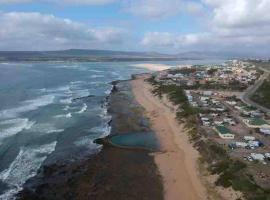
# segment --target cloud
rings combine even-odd
[[[196,14],[201,12],[202,6],[200,3],[194,1],[186,0],[165,0],[167,1],[161,0],[125,0],[123,4],[123,8],[125,12],[129,13],[136,16],[141,17],[148,19],[160,19],[169,17],[174,16],[180,13],[185,13],[192,14],[196,13]]]
[[[148,18],[162,18],[174,15],[179,12],[181,6],[181,1],[177,0],[165,0],[167,1],[161,0],[135,0],[137,1],[131,0],[125,1],[124,10],[127,12],[137,16]]]
[[[62,1],[56,0],[0,0],[0,4],[10,4],[27,3],[37,2],[40,3],[51,3],[65,5],[69,5],[67,4],[74,5],[103,5],[112,3],[116,1],[117,0],[60,0]]]
[[[270,0],[203,0],[205,4],[213,9],[213,21],[216,25],[224,27],[244,27],[242,28],[253,26],[262,26],[270,24],[270,11],[269,13],[270,5]]]
[[[191,50],[198,50],[202,51],[207,50],[247,51],[253,51],[254,53],[261,52],[267,53],[270,49],[269,45],[270,41],[270,0],[202,0],[203,6],[199,10],[203,10],[209,15],[205,15],[204,22],[200,24],[204,26],[201,32],[184,34],[163,32],[147,32],[141,42],[144,47],[151,49],[157,49],[170,51]]]
[[[237,34],[229,33],[223,34],[216,32],[205,32],[190,34],[176,34],[160,32],[150,32],[145,34],[141,42],[144,47],[148,49],[154,49],[162,51],[176,52],[183,51],[222,51],[241,52],[252,51],[255,53],[267,53],[270,49],[268,45],[270,42],[270,34],[259,36],[255,34]]]
[[[84,48],[111,47],[116,44],[121,44],[126,36],[126,32],[122,29],[110,27],[104,28],[91,28],[84,24],[72,21],[68,19],[57,18],[53,15],[46,15],[38,13],[11,12],[7,13],[0,13],[0,22],[1,26],[0,33],[0,49],[5,50],[10,50],[14,49],[21,50],[36,50],[53,49],[76,48]]]
[[[208,37],[207,33],[193,34],[174,34],[166,32],[149,32],[147,33],[146,33],[142,41],[142,45],[154,48],[168,48],[179,49],[188,47],[199,44],[200,43]]]

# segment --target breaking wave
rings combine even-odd
[[[24,183],[30,178],[36,175],[37,170],[39,169],[41,165],[47,157],[47,155],[51,154],[55,149],[57,143],[56,141],[49,144],[42,145],[38,147],[33,148],[25,147],[21,147],[19,153],[15,159],[6,170],[2,171],[0,174],[0,180],[8,185],[9,189],[5,193],[0,196],[0,199],[15,199],[15,194],[16,194],[21,190]]]

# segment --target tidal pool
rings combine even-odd
[[[154,133],[150,132],[146,132],[148,133],[133,133],[118,135],[112,136],[110,139],[110,141],[113,145],[126,148],[133,148],[144,149],[152,151],[158,150],[160,146],[158,141]]]

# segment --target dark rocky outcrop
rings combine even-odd
[[[25,200],[110,200],[159,200],[163,199],[163,188],[161,179],[157,172],[157,168],[154,162],[153,157],[149,155],[147,151],[135,151],[112,147],[106,144],[101,151],[97,155],[92,155],[87,159],[79,161],[67,163],[57,163],[49,166],[45,166],[41,168],[37,176],[31,179],[25,184],[22,192],[18,195],[18,199]],[[134,101],[129,82],[118,82],[113,85],[113,90],[108,102],[109,112],[112,116],[112,120],[110,124],[112,128],[112,134],[125,134],[129,132],[141,132],[150,130],[148,122],[142,115],[143,109]],[[100,139],[95,141],[104,145],[104,139]]]

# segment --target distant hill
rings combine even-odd
[[[91,61],[118,61],[153,60],[173,60],[178,59],[174,55],[170,55],[153,52],[128,52],[122,51],[100,50],[94,50],[72,49],[67,50],[53,51],[0,51],[0,61],[10,61],[8,60],[17,61],[37,61],[42,60],[40,61],[53,60],[62,60]]]
[[[118,51],[107,50],[83,49],[68,49],[70,50],[48,51],[0,51],[0,61],[96,61],[157,61],[161,61],[184,60],[195,60],[208,59],[223,58],[221,59],[237,58],[244,57],[241,55],[228,52],[220,52],[196,51],[184,52],[177,54],[163,54],[155,52],[140,52]]]

